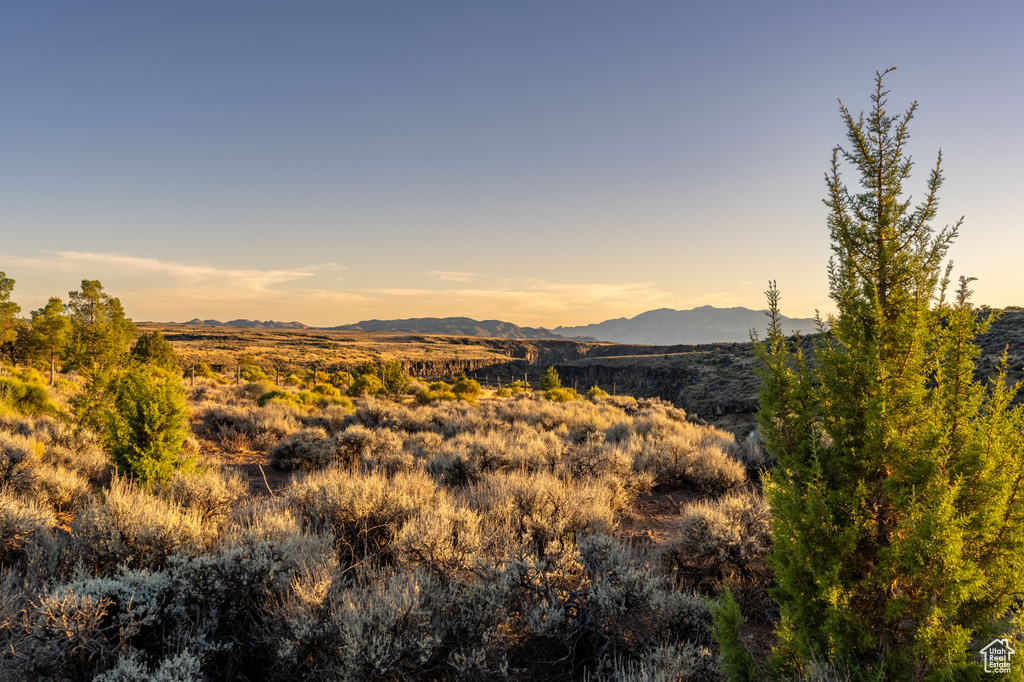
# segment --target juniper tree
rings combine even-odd
[[[1005,368],[988,384],[975,380],[976,337],[990,323],[971,308],[969,278],[947,299],[951,268],[941,266],[962,221],[937,232],[932,226],[942,182],[941,154],[927,181],[923,199],[914,206],[903,186],[914,166],[905,150],[916,102],[901,116],[889,115],[883,79],[890,70],[877,75],[870,113],[856,118],[839,102],[849,147],[835,147],[827,180],[832,257],[828,269],[830,294],[838,313],[821,322],[810,359],[782,334],[778,292],[773,283],[768,292],[770,323],[766,344],[758,344],[763,382],[759,420],[767,448],[779,461],[765,481],[765,494],[772,510],[773,549],[769,559],[778,584],[774,594],[781,611],[775,669],[798,668],[809,659],[835,661],[854,670],[856,676],[891,679],[945,679],[978,672],[975,652],[995,637],[1021,638],[1020,600],[1024,592],[1024,417],[1011,403],[1016,387],[1007,387]],[[860,191],[851,191],[840,172],[846,161],[859,175]]]
[[[540,382],[541,389],[545,391],[561,388],[561,383],[560,378],[554,366],[549,366],[542,376]]]
[[[144,333],[138,337],[130,352],[130,357],[135,361],[157,367],[179,376],[181,372],[177,355],[170,343],[165,339],[160,330],[155,330],[151,333]]]
[[[19,305],[10,300],[15,280],[8,278],[4,272],[0,272],[0,347],[15,340],[17,336],[17,322],[21,309]]]
[[[50,374],[49,383],[53,385],[55,359],[65,343],[70,323],[68,319],[64,314],[64,307],[60,297],[51,297],[45,307],[32,312],[32,327],[33,345],[47,354],[50,362]]]
[[[102,284],[98,281],[82,280],[81,291],[69,291],[69,302],[66,307],[71,321],[71,334],[65,349],[65,361],[69,368],[91,371],[98,367],[115,366],[122,363],[136,328],[126,316],[119,300],[104,292]]]
[[[111,379],[108,388],[111,398],[105,417],[107,424],[106,439],[114,463],[119,471],[145,483],[167,480],[173,472],[188,433],[188,410],[178,376],[167,374],[158,377],[149,365],[133,363],[127,369]]]

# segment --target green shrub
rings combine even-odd
[[[329,384],[340,390],[345,389],[352,384],[352,377],[348,372],[340,370],[332,373],[328,373],[324,375],[324,381]]]
[[[585,396],[592,399],[599,398],[606,398],[610,395],[608,393],[595,384],[595,385],[588,390]]]
[[[341,397],[341,391],[333,385],[329,384],[319,384],[312,388],[313,392],[325,397]]]
[[[198,376],[215,381],[222,384],[226,384],[229,382],[226,379],[222,378],[220,374],[210,368],[208,364],[204,362],[197,362],[194,366],[195,375]]]
[[[354,397],[366,395],[379,395],[385,392],[384,386],[380,379],[374,374],[361,374],[356,377],[351,386],[347,391],[347,395]]]
[[[560,403],[576,401],[582,398],[573,388],[567,388],[556,387],[544,390],[543,395],[545,399],[554,402],[560,402]]]
[[[28,367],[16,374],[17,378],[26,383],[34,384],[38,386],[46,386],[46,379],[40,370],[34,367]]]
[[[401,363],[396,360],[386,362],[382,368],[383,382],[384,389],[390,396],[398,396],[405,394],[411,380],[404,370]]]
[[[484,391],[477,380],[469,379],[463,374],[458,379],[451,389],[454,394],[461,398],[474,398],[480,395]]]
[[[254,382],[268,382],[269,380],[268,376],[259,366],[253,365],[245,365],[241,367],[240,373],[240,377],[242,380]]]
[[[157,380],[149,366],[133,364],[125,373],[115,378],[112,384],[112,405],[107,416],[107,442],[114,462],[119,471],[145,483],[168,480],[172,473],[188,433],[188,413],[182,388],[177,378],[169,377]]]
[[[241,389],[243,393],[255,400],[266,393],[275,390],[275,386],[272,382],[266,381],[251,381],[244,384]]]
[[[278,389],[274,389],[264,393],[257,398],[257,406],[262,407],[272,402],[278,402],[293,405],[299,407],[303,404],[301,399],[292,393]]]
[[[340,411],[336,410],[334,414],[346,414],[351,413],[355,410],[352,401],[346,396],[328,396],[317,399],[315,404],[323,410],[332,407],[339,408]]]
[[[5,405],[16,413],[25,415],[36,414],[56,414],[58,410],[50,400],[45,385],[45,380],[38,383],[30,383],[18,379],[6,377],[0,377],[0,406]]]
[[[302,405],[307,406],[316,404],[320,400],[322,399],[320,395],[311,391],[303,390],[294,394],[297,399],[301,401]]]

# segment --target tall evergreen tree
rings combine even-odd
[[[71,322],[70,338],[65,347],[65,361],[68,368],[92,371],[98,367],[115,366],[123,362],[136,329],[131,320],[126,318],[119,299],[110,296],[103,291],[103,287],[99,281],[82,280],[81,291],[70,291],[67,309]]]
[[[14,341],[17,337],[17,322],[21,309],[19,305],[10,300],[15,280],[8,278],[4,272],[0,272],[0,346],[4,346]]]
[[[758,344],[763,382],[759,422],[768,450],[778,458],[778,467],[765,479],[765,494],[772,510],[773,549],[769,559],[778,584],[774,594],[782,610],[774,666],[797,668],[810,659],[835,661],[854,670],[857,677],[879,679],[950,679],[979,672],[976,651],[998,635],[1020,642],[1024,580],[1024,416],[1009,406],[1015,389],[1007,386],[1004,372],[987,386],[974,379],[975,336],[988,328],[970,304],[969,279],[963,278],[952,301],[946,297],[950,268],[941,265],[961,222],[937,232],[930,225],[937,211],[941,156],[930,174],[923,200],[914,207],[902,188],[913,166],[905,151],[916,102],[901,116],[889,115],[883,80],[888,71],[877,75],[870,113],[856,118],[840,103],[849,146],[835,148],[827,180],[833,257],[829,264],[830,295],[838,310],[815,340],[813,359],[804,359],[801,341],[789,342],[782,333],[778,291],[773,284],[768,293],[771,322],[766,345]],[[861,192],[851,192],[839,172],[845,160],[858,172]]]
[[[158,367],[168,372],[180,375],[181,371],[177,355],[169,342],[165,339],[160,330],[155,330],[151,333],[140,335],[130,351],[131,358],[139,362]]]
[[[70,322],[64,312],[64,307],[60,297],[51,297],[45,307],[32,312],[32,328],[33,346],[46,354],[50,362],[50,374],[49,383],[53,385],[55,359],[60,352],[67,338]]]

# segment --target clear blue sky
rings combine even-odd
[[[1024,305],[1024,2],[587,2],[426,2],[4,3],[0,10],[0,268],[17,281],[14,296],[26,313],[89,279],[99,279],[137,321],[249,317],[332,325],[372,318],[461,315],[548,326],[590,323],[661,307],[686,308],[704,304],[763,308],[766,282],[778,279],[786,315],[803,316],[828,307],[825,272],[828,249],[823,177],[834,145],[845,141],[836,98],[856,111],[868,107],[874,71],[899,66],[888,78],[892,110],[919,101],[909,149],[919,164],[909,189],[917,196],[941,146],[947,179],[938,227],[965,214],[965,226],[951,253],[957,273],[978,276],[976,303]]]

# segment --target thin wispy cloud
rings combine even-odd
[[[440,271],[429,271],[421,273],[425,276],[442,281],[449,281],[458,282],[469,281],[482,276],[480,273],[468,272]]]
[[[394,286],[360,287],[358,273],[352,282],[341,283],[337,273],[347,268],[337,263],[321,263],[295,268],[224,267],[123,254],[74,251],[53,251],[27,257],[7,257],[4,262],[18,270],[19,286],[36,288],[26,307],[45,304],[46,296],[63,293],[48,290],[44,283],[60,272],[65,281],[81,278],[99,279],[110,294],[119,297],[130,315],[139,320],[233,319],[240,317],[262,319],[296,320],[317,326],[331,326],[373,318],[434,317],[465,316],[481,319],[500,319],[531,326],[554,326],[593,322],[678,303],[678,299],[652,282],[591,283],[562,282],[539,279],[488,279],[481,273],[433,270],[417,274],[435,280],[423,286],[408,286],[417,280],[395,276]]]
[[[49,271],[68,272],[81,271],[91,273],[134,276],[139,275],[166,275],[180,284],[219,286],[231,289],[240,289],[261,293],[276,285],[312,277],[317,269],[336,269],[340,266],[328,264],[300,269],[278,269],[226,268],[204,265],[194,265],[164,260],[113,253],[99,253],[59,251],[47,253],[45,258],[16,258],[12,261],[23,267]]]

